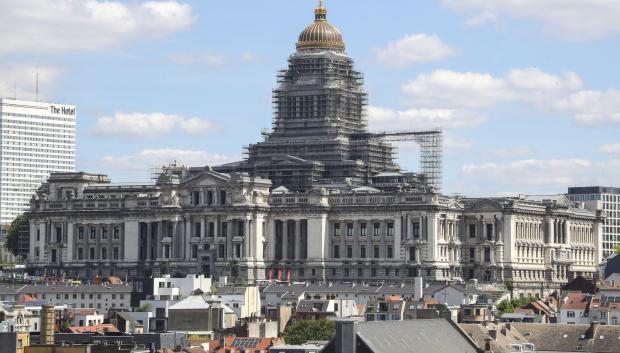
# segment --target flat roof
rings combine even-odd
[[[589,186],[585,187],[568,187],[568,194],[616,194],[620,195],[620,187],[595,186]]]

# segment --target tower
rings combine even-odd
[[[339,30],[327,21],[327,10],[322,3],[314,11],[314,22],[302,31],[296,44],[296,52],[289,57],[287,69],[278,74],[278,85],[273,92],[274,115],[272,132],[264,134],[264,141],[248,146],[248,159],[240,165],[217,167],[221,171],[235,171],[241,169],[273,181],[274,187],[282,186],[301,192],[321,183],[346,183],[364,186],[372,175],[382,172],[399,170],[393,159],[393,147],[380,139],[356,139],[352,137],[368,132],[366,117],[367,95],[363,87],[363,75],[355,69],[353,61],[345,52],[346,45]]]

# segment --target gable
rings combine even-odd
[[[185,180],[180,184],[184,187],[201,187],[228,185],[229,183],[229,178],[227,175],[214,172],[210,171],[206,171],[202,173]]]

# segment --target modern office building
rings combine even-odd
[[[35,191],[49,176],[53,172],[74,172],[75,161],[76,106],[9,99],[0,99],[0,132],[1,136],[0,155],[0,224],[8,224],[28,207],[30,199]]]
[[[569,187],[567,197],[572,201],[581,203],[586,208],[592,210],[604,210],[606,217],[602,229],[602,235],[603,257],[605,258],[613,254],[616,246],[620,245],[620,188],[615,187],[594,186],[590,187]]]

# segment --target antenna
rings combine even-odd
[[[37,68],[36,75],[35,93],[35,101],[38,102],[38,98],[39,82],[39,75],[38,70]]]

